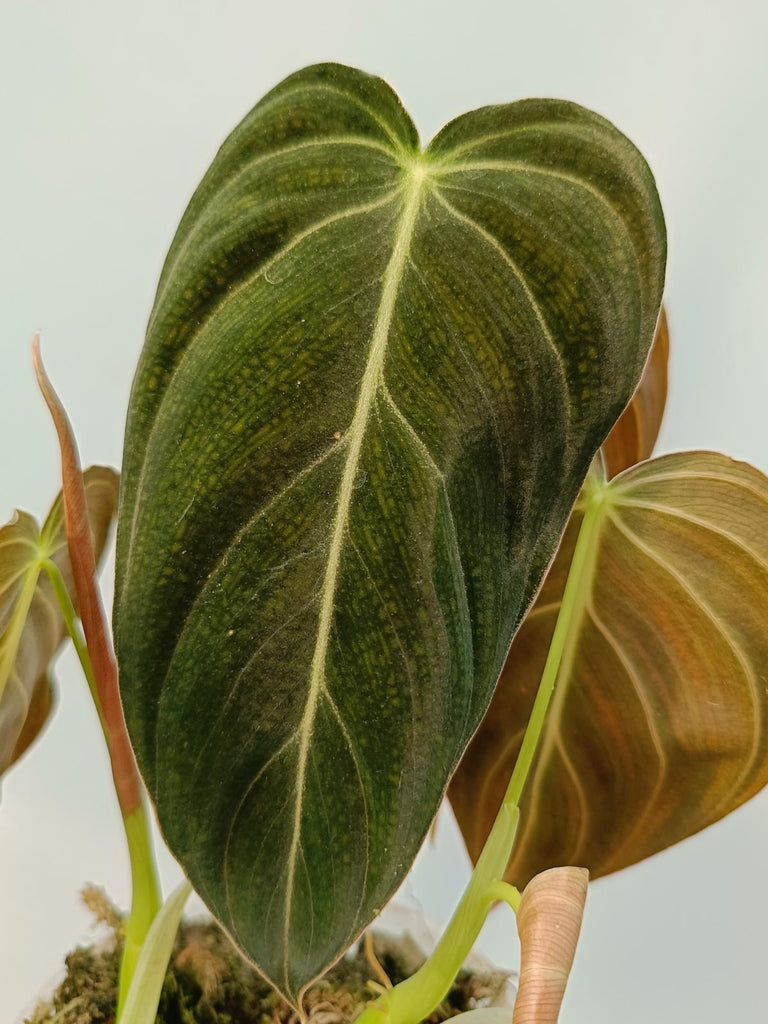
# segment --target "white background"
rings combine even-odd
[[[640,146],[656,174],[671,237],[667,293],[673,343],[671,401],[660,448],[713,447],[768,469],[768,378],[767,295],[768,17],[764,3],[595,0],[506,2],[502,0],[257,2],[137,0],[131,3],[0,1],[0,522],[18,505],[42,515],[57,488],[56,452],[51,426],[33,384],[28,343],[34,328],[43,327],[45,359],[77,427],[84,460],[118,464],[128,391],[162,260],[184,205],[224,136],[269,87],[301,65],[336,59],[382,74],[398,89],[426,139],[463,109],[535,94],[574,98],[609,117]],[[562,1016],[563,1024],[711,1024],[727,1019],[746,1024],[768,1020],[768,795],[764,794],[707,833],[591,889],[583,937]],[[59,662],[60,706],[43,740],[3,784],[0,812],[0,1020],[11,1021],[59,970],[64,951],[88,936],[89,922],[76,897],[84,881],[100,882],[120,902],[128,897],[127,867],[98,728],[70,653]],[[450,815],[443,815],[434,845],[423,852],[404,894],[436,919],[447,917],[468,872]],[[515,961],[514,921],[499,911],[485,933],[483,947],[502,965]],[[161,870],[167,888],[179,873],[166,855]]]

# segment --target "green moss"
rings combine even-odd
[[[298,1016],[242,957],[214,922],[192,922],[181,925],[160,1000],[156,1024],[297,1024]],[[39,1006],[25,1024],[113,1024],[116,1004],[120,941],[115,915],[105,910],[106,900],[101,908],[91,906],[100,919],[113,928],[111,940],[99,947],[77,949],[66,958],[66,976],[48,1004]],[[310,1024],[348,1024],[376,994],[375,974],[363,948],[337,963],[306,995],[305,1007]],[[497,996],[505,984],[504,974],[481,974],[462,973],[442,1006],[429,1020],[437,1024],[460,1012],[486,1004]],[[388,978],[395,984],[414,972],[419,962],[418,951],[408,938],[398,941],[376,938],[375,953]]]

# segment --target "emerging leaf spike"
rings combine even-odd
[[[116,791],[124,818],[141,806],[140,780],[124,722],[117,681],[117,668],[96,583],[96,562],[87,512],[86,496],[76,443],[68,417],[46,373],[42,360],[39,333],[34,336],[32,346],[34,367],[41,392],[51,414],[60,444],[62,472],[62,492],[67,539],[79,612],[93,669],[100,706],[107,732]]]
[[[514,1008],[512,1024],[556,1024],[574,957],[581,926],[588,885],[588,871],[577,867],[561,867],[548,870],[534,877],[524,890],[517,916],[517,923],[521,946],[521,964],[519,986]]]
[[[139,952],[159,905],[159,893],[140,777],[127,732],[118,688],[117,667],[96,580],[96,557],[88,519],[86,495],[75,441],[69,420],[45,372],[40,355],[39,338],[37,334],[33,341],[33,358],[39,386],[53,419],[60,443],[62,467],[62,498],[67,541],[80,618],[88,650],[78,651],[97,707],[109,753],[115,790],[123,819],[132,872],[132,905],[126,926],[118,994],[117,1021],[121,1020],[123,1007]],[[75,615],[67,594],[63,598]]]

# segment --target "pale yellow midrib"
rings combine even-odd
[[[327,564],[322,590],[316,644],[311,665],[307,702],[299,727],[299,746],[293,828],[288,857],[283,939],[284,981],[288,986],[288,943],[295,874],[300,838],[301,820],[308,756],[318,703],[324,684],[324,673],[331,628],[339,567],[361,450],[370,413],[381,381],[391,323],[399,287],[407,262],[425,180],[423,173],[417,171],[406,181],[402,212],[395,234],[393,250],[384,275],[381,298],[374,325],[369,354],[361,382],[359,396],[354,415],[345,437],[348,448],[333,524]]]
[[[35,594],[41,569],[39,563],[35,562],[31,564],[26,571],[24,580],[8,623],[5,630],[0,636],[0,698],[3,696],[7,682],[12,674],[23,632]]]

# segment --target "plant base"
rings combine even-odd
[[[182,923],[158,1008],[157,1024],[298,1024],[298,1015],[239,954],[217,924],[209,921]],[[85,894],[86,902],[110,932],[107,941],[95,946],[77,949],[66,958],[66,975],[48,1003],[40,1004],[25,1024],[114,1024],[120,953],[120,918],[99,890],[90,890]],[[379,990],[376,974],[362,947],[341,960],[306,995],[305,1008],[310,1024],[350,1024]],[[483,973],[461,972],[445,1001],[429,1019],[432,1024],[439,1024],[458,1013],[499,1001],[505,989],[507,975],[500,972]],[[398,940],[375,936],[374,950],[379,963],[394,985],[418,969],[423,957],[413,941],[407,936]]]

